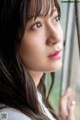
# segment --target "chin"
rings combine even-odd
[[[57,67],[51,72],[56,72],[61,69],[62,65]]]
[[[61,69],[62,65],[62,62],[58,63],[60,64],[51,65],[53,66],[49,67],[47,72],[56,72]]]

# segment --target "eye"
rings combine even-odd
[[[31,27],[32,30],[34,30],[43,26],[42,25],[40,22],[35,22],[37,23],[34,23]]]
[[[54,22],[59,22],[60,20],[60,15],[58,15],[54,18]]]

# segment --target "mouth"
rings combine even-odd
[[[50,59],[60,59],[62,55],[62,50],[58,50],[56,51],[52,54],[51,54],[47,57]]]

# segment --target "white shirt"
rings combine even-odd
[[[42,109],[43,113],[51,120],[57,120],[54,118],[53,117],[49,111],[44,104],[42,100],[42,95],[38,92],[37,91],[38,99],[38,100]]]

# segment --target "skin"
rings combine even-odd
[[[56,9],[52,17],[50,17],[49,13],[46,17],[40,16],[34,21],[34,19],[31,19],[26,25],[25,33],[24,33],[20,47],[19,51],[19,55],[21,59],[23,64],[25,67],[25,69],[27,69],[31,75],[34,81],[36,86],[37,86],[39,82],[41,77],[42,77],[43,73],[50,72],[54,72],[58,70],[62,65],[62,62],[61,57],[58,59],[50,59],[47,57],[51,54],[55,53],[55,51],[60,50],[62,50],[63,38],[63,34],[59,21],[57,20],[58,18],[58,13]]]
[[[60,23],[58,19],[58,13],[56,9],[55,7],[55,10],[52,16],[50,16],[50,11],[47,16],[38,16],[34,21],[34,18],[31,19],[27,22],[25,30],[21,43],[18,53],[22,62],[22,63],[24,67],[25,72],[28,71],[32,77],[34,81],[36,88],[40,81],[41,76],[42,78],[43,73],[51,72],[55,72],[59,69],[61,68],[62,64],[62,59],[61,57],[56,59],[49,59],[48,55],[55,53],[55,51],[60,50],[62,50],[63,38],[63,33],[61,28]],[[60,108],[60,114],[61,120],[74,120],[74,115],[73,117],[74,109],[74,105],[69,105],[70,102],[69,99],[71,95],[71,90],[67,90],[63,97],[61,97]]]
[[[62,120],[75,120],[75,101],[70,101],[72,93],[72,89],[70,88],[67,89],[67,90],[61,98],[60,103],[60,114],[59,112],[61,119]]]

